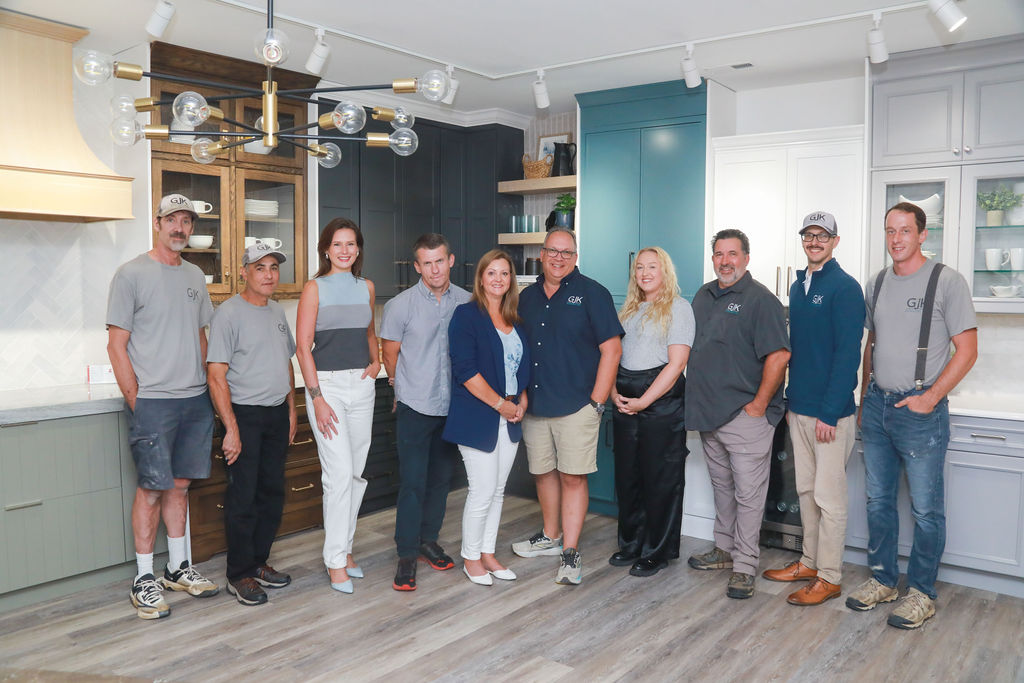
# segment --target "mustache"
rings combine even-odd
[[[187,239],[185,233],[180,231],[174,231],[169,234],[170,237],[176,239]]]

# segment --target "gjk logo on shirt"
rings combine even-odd
[[[570,305],[578,306],[582,305],[583,301],[583,296],[574,295],[567,298],[567,303]]]
[[[812,297],[812,302],[811,300],[812,305],[819,305],[819,306],[823,304],[823,298],[824,298],[822,294],[817,294]]]
[[[200,294],[199,290],[189,287],[187,290],[187,295],[190,300],[194,302],[198,300]]]
[[[278,330],[284,335],[288,335],[288,326],[284,323],[279,323],[277,326]]]
[[[924,297],[912,297],[907,300],[906,304],[908,311],[916,312],[923,307],[924,301]]]
[[[739,314],[742,306],[742,304],[734,303],[730,303],[727,307],[726,312],[733,314]]]

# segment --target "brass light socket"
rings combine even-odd
[[[146,139],[157,139],[164,140],[169,138],[169,125],[147,125],[143,127],[144,134]]]
[[[209,113],[208,120],[213,121],[223,121],[224,117],[224,113],[222,109],[218,107],[212,106],[208,106]]]
[[[278,144],[277,133],[279,129],[277,110],[277,83],[274,81],[262,81],[263,97],[263,126],[264,132],[263,143],[265,147],[276,148]]]
[[[147,112],[156,110],[158,108],[157,99],[153,97],[146,98],[138,98],[134,100],[134,106],[137,112]]]
[[[118,62],[114,62],[114,76],[118,78],[129,80],[140,81],[143,75],[143,69],[140,65]]]
[[[333,111],[322,114],[317,120],[318,126],[322,129],[327,130],[335,128],[333,117]]]
[[[329,152],[322,145],[315,143],[311,143],[307,146],[310,148],[308,152],[310,156],[318,158],[328,156]]]
[[[405,79],[395,79],[392,84],[393,92],[396,93],[413,93],[417,92],[417,78],[407,78]]]
[[[375,107],[372,111],[371,117],[375,120],[389,122],[394,120],[396,116],[396,113],[394,109],[386,107]]]
[[[207,147],[207,152],[214,156],[226,153],[227,150],[224,147],[222,142],[219,142],[211,144]]]
[[[381,132],[368,132],[366,135],[366,147],[389,147],[390,143],[389,134]]]

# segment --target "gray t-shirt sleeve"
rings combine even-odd
[[[222,304],[214,313],[210,326],[207,356],[207,361],[214,363],[230,363],[232,355],[237,343],[237,329],[230,313],[231,307]]]
[[[135,303],[135,294],[132,280],[124,274],[123,267],[116,271],[110,285],[106,317],[106,325],[113,326],[129,331],[133,329]]]
[[[959,273],[950,268],[946,268],[940,275],[940,282],[943,286],[945,306],[944,317],[948,334],[952,337],[965,331],[977,327],[977,320],[970,289],[964,277]]]
[[[695,321],[692,308],[687,300],[681,297],[676,297],[672,306],[672,322],[670,327],[667,341],[668,345],[679,344],[692,346],[695,333]]]

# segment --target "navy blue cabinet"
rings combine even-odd
[[[582,224],[579,229],[582,270],[608,288],[617,306],[624,302],[629,275],[636,252],[646,246],[660,246],[667,251],[674,262],[682,295],[690,300],[702,283],[704,259],[709,255],[704,243],[705,158],[706,141],[706,88],[687,89],[681,80],[577,95],[581,120],[580,147]],[[615,514],[612,422],[602,422],[598,451],[598,472],[590,476],[591,511]]]

